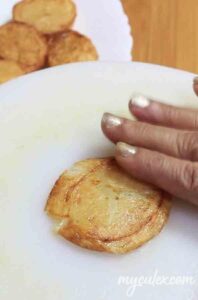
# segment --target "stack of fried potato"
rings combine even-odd
[[[23,0],[15,5],[13,9],[13,20],[6,24],[0,27],[0,83],[4,82],[21,75],[44,68],[73,62],[98,60],[98,56],[97,51],[91,40],[87,37],[70,29],[77,15],[75,4],[70,0]]]

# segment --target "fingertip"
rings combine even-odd
[[[116,156],[118,157],[125,158],[123,159],[134,156],[137,152],[137,147],[130,145],[127,144],[122,142],[118,142],[116,145]]]
[[[133,94],[129,102],[129,106],[133,108],[134,107],[143,108],[141,109],[148,107],[150,104],[150,99],[147,97],[141,94],[136,93],[134,94]]]
[[[193,80],[194,85],[195,84],[198,84],[198,76],[195,76]]]
[[[147,97],[141,94],[134,94],[130,100],[128,105],[129,107],[130,112],[139,120],[146,121],[146,122],[152,119],[152,109],[150,109],[151,105],[153,101],[151,100]]]
[[[112,128],[113,129],[120,126],[122,123],[122,119],[119,117],[109,113],[104,113],[101,121],[101,126],[103,133],[107,136],[112,132]]]
[[[124,119],[115,115],[108,113],[104,113],[101,123],[101,127],[104,134],[108,139],[114,143],[116,143],[120,138],[120,136],[122,125],[124,121]]]
[[[198,76],[196,76],[193,80],[193,88],[196,95],[198,96]]]
[[[109,113],[104,113],[102,119],[101,123],[102,123],[103,128],[113,128],[121,125],[123,121],[122,118],[119,117]]]
[[[135,171],[134,166],[135,168],[136,163],[135,162],[136,159],[135,158],[138,151],[138,148],[134,146],[132,146],[122,142],[118,142],[116,145],[115,154],[115,158],[118,164],[122,168],[128,173],[132,175],[133,175],[133,171]]]
[[[101,125],[100,123],[102,131],[105,135],[105,121],[106,115],[105,117],[106,113],[103,113],[103,115],[101,119]]]

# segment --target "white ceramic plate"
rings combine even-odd
[[[123,10],[120,0],[93,0],[95,1],[87,0],[74,0],[75,4],[76,3],[78,15],[76,21],[74,25],[74,29],[89,36],[94,43],[98,51],[101,61],[131,61],[132,38],[130,32],[130,28],[127,17]],[[0,24],[4,23],[11,19],[12,13],[12,7],[20,0],[0,0]]]
[[[91,300],[95,299],[114,300],[129,299],[131,286],[126,283],[118,284],[119,276],[126,276],[130,278],[152,276],[158,272],[158,276],[191,276],[196,280],[198,265],[198,209],[181,201],[175,202],[169,221],[161,234],[139,249],[126,255],[118,256],[85,250],[62,239],[52,233],[52,223],[43,211],[47,197],[55,181],[63,170],[76,161],[84,158],[107,155],[113,152],[113,145],[106,140],[100,129],[100,120],[104,111],[128,115],[127,104],[132,92],[141,92],[168,103],[183,106],[198,107],[198,100],[192,92],[192,74],[156,66],[134,63],[117,64],[87,63],[56,67],[26,76],[0,86],[0,264],[0,300],[44,300]],[[153,285],[144,284],[135,290],[134,299],[193,300],[197,299],[197,286],[194,282],[178,285],[157,284],[155,277]]]

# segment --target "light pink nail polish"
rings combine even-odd
[[[106,125],[107,128],[111,128],[113,127],[120,126],[122,123],[122,119],[118,117],[108,113],[104,113],[102,120],[102,123]]]
[[[150,100],[146,97],[140,94],[135,94],[130,101],[131,105],[136,106],[142,108],[148,107],[150,104]]]
[[[116,148],[117,151],[121,156],[126,157],[132,156],[136,154],[137,152],[137,148],[135,147],[122,142],[118,142],[120,143],[117,143]]]

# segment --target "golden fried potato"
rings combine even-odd
[[[13,61],[7,60],[1,60],[0,58],[0,83],[3,83],[7,81],[22,75],[25,73],[23,70],[20,65]]]
[[[16,21],[22,22],[27,24],[32,25],[38,30],[45,34],[49,34],[58,32],[63,31],[69,28],[73,22],[76,16],[76,8],[72,0],[24,0],[15,5],[13,9],[13,19]]]
[[[165,196],[159,209],[157,213],[153,215],[149,222],[144,225],[141,229],[133,234],[123,238],[115,240],[109,241],[98,240],[85,235],[80,232],[79,227],[73,226],[69,227],[66,222],[63,221],[58,228],[58,233],[66,239],[81,247],[93,250],[102,251],[118,254],[126,253],[135,249],[141,246],[148,241],[158,234],[162,229],[166,222],[167,222],[171,206],[170,197]]]
[[[169,202],[169,198],[160,190],[150,185],[143,183],[132,178],[119,168],[114,159],[109,158],[103,159],[93,159],[82,161],[77,163],[68,171],[63,174],[56,183],[50,195],[46,206],[46,210],[49,215],[61,221],[57,230],[59,234],[76,244],[89,249],[118,253],[123,253],[138,247],[158,233],[159,233],[167,219],[170,207]]]
[[[140,230],[140,231],[133,234],[132,235],[122,239],[104,243],[103,246],[105,250],[105,251],[118,254],[121,253],[125,253],[135,249],[141,246],[148,241],[154,237],[158,234],[159,234],[166,222],[167,222],[171,206],[170,196],[165,196],[164,194],[164,199],[163,197],[162,203],[157,213],[151,218],[149,222],[144,225]]]
[[[22,69],[26,72],[30,72],[39,69],[44,66],[46,60],[47,50],[47,43],[45,39],[37,30],[30,26],[25,24],[15,22],[11,22],[0,27],[0,57],[4,59],[12,60],[16,62],[21,65]]]
[[[93,168],[97,168],[101,163],[101,161],[97,159],[90,159],[88,164],[86,160],[77,162],[69,171],[65,171],[60,177],[57,181],[55,185],[50,194],[47,204],[46,209],[49,215],[55,216],[55,217],[59,218],[66,217],[68,214],[68,210],[65,201],[66,198],[68,193],[72,187],[73,186],[79,182],[84,176],[90,173],[93,169]]]
[[[93,61],[98,59],[98,55],[95,47],[91,41],[90,39],[85,36],[74,31],[69,31],[63,33],[52,36],[49,42],[48,65],[50,66],[54,66],[63,64],[68,63],[84,61]]]

